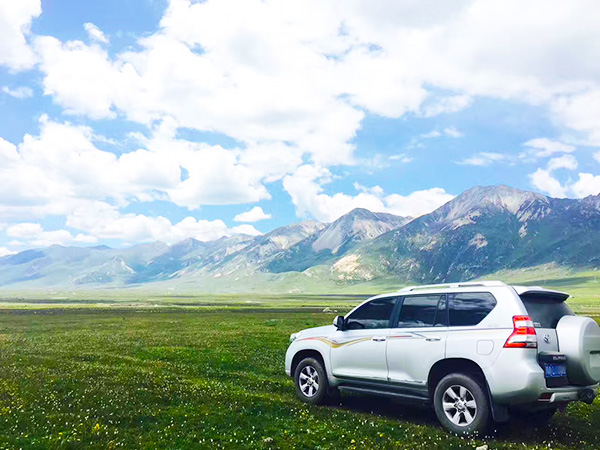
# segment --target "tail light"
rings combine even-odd
[[[537,337],[532,319],[528,316],[513,316],[514,331],[508,338],[504,346],[506,348],[537,348]]]

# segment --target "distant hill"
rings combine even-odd
[[[431,213],[414,219],[356,209],[329,224],[307,221],[284,226],[258,237],[237,235],[209,242],[188,239],[170,246],[159,242],[139,245],[125,249],[112,249],[105,246],[84,248],[55,246],[31,250],[0,258],[0,287],[7,289],[88,289],[151,286],[162,289],[177,290],[184,286],[187,290],[208,291],[280,290],[300,292],[307,286],[359,283],[381,279],[403,282],[439,282],[471,279],[498,271],[532,267],[550,263],[560,266],[594,268],[600,266],[600,195],[579,200],[555,198],[502,186],[473,187]]]
[[[359,207],[348,213],[275,257],[266,267],[267,271],[275,273],[294,271],[303,271],[313,266],[332,262],[356,247],[362,242],[371,240],[387,232],[398,228],[408,223],[410,219],[389,214],[375,213]]]
[[[432,213],[421,217],[399,229],[383,235],[357,249],[355,256],[371,272],[373,277],[392,274],[402,279],[420,282],[439,282],[469,279],[500,270],[535,266],[552,262],[562,265],[592,267],[600,267],[600,196],[594,196],[579,200],[550,198],[539,194],[513,189],[506,186],[491,187],[477,187],[465,192]]]

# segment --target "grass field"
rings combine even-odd
[[[538,429],[526,428],[517,423],[506,426],[492,438],[468,440],[449,435],[439,427],[432,412],[383,399],[344,397],[340,406],[314,407],[296,401],[292,381],[283,373],[283,361],[289,334],[303,328],[329,323],[334,315],[305,308],[278,310],[268,308],[219,310],[209,308],[159,309],[148,308],[3,309],[0,313],[0,448],[170,448],[264,448],[335,449],[339,448],[468,449],[487,443],[490,449],[600,448],[600,403],[571,405],[565,413],[554,418],[549,428]]]

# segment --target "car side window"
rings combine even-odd
[[[373,300],[363,305],[352,313],[346,318],[346,324],[345,328],[348,330],[357,329],[368,329],[389,328],[392,314],[397,298],[395,297],[387,297]]]
[[[396,328],[419,327],[445,326],[446,322],[445,299],[445,295],[435,294],[437,295],[422,295],[408,296],[403,299]]]
[[[496,300],[492,294],[483,292],[485,293],[457,293],[448,295],[449,307],[449,326],[473,326],[479,324],[493,309],[496,305]]]

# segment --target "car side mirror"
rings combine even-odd
[[[333,321],[333,325],[339,330],[343,331],[344,329],[345,323],[344,316],[336,316],[334,320]]]

